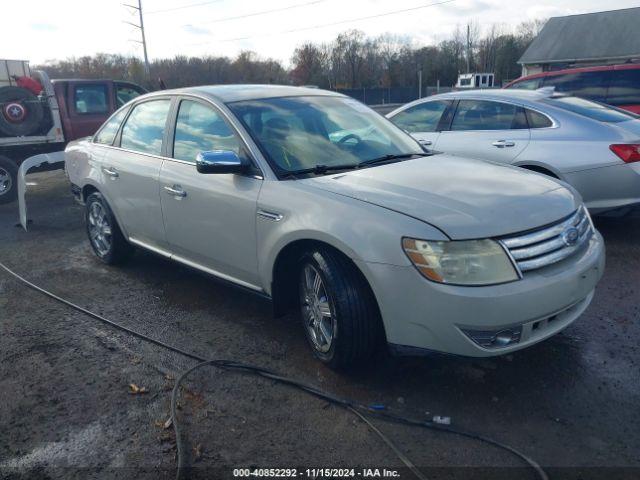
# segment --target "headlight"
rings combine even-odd
[[[403,249],[416,268],[428,279],[441,283],[463,285],[487,285],[503,283],[513,281],[519,278],[514,266],[501,245],[492,240],[450,241],[430,241],[408,238],[404,238],[402,242]]]

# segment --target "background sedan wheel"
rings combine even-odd
[[[339,252],[328,247],[322,247],[305,253],[300,260],[299,289],[301,316],[306,336],[315,356],[324,363],[335,369],[344,369],[364,361],[370,357],[384,336],[378,307],[370,287],[364,277],[351,260]]]
[[[116,264],[128,259],[133,251],[133,247],[126,241],[108,204],[104,198],[99,192],[95,192],[88,197],[86,201],[86,210],[85,215],[87,232],[91,246],[93,250],[100,260],[108,264]]]

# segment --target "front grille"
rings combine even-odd
[[[568,218],[553,225],[524,234],[499,239],[501,243],[508,251],[521,272],[542,268],[565,259],[580,250],[589,240],[594,232],[584,205]]]

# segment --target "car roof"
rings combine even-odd
[[[218,85],[202,86],[165,90],[154,93],[157,94],[170,94],[174,95],[187,94],[191,94],[208,97],[223,103],[228,103],[240,101],[284,97],[309,96],[335,96],[344,97],[344,95],[334,92],[315,88],[278,85],[242,84],[235,84],[233,85]]]
[[[460,90],[426,97],[429,99],[464,98],[468,97],[499,100],[508,100],[529,101],[533,102],[550,97],[553,94],[551,89],[530,90],[512,89],[514,90],[496,89],[476,89],[474,90]]]

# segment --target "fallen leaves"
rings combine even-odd
[[[144,387],[140,387],[133,383],[132,383],[130,384],[129,385],[129,394],[134,395],[147,394],[148,390]]]

